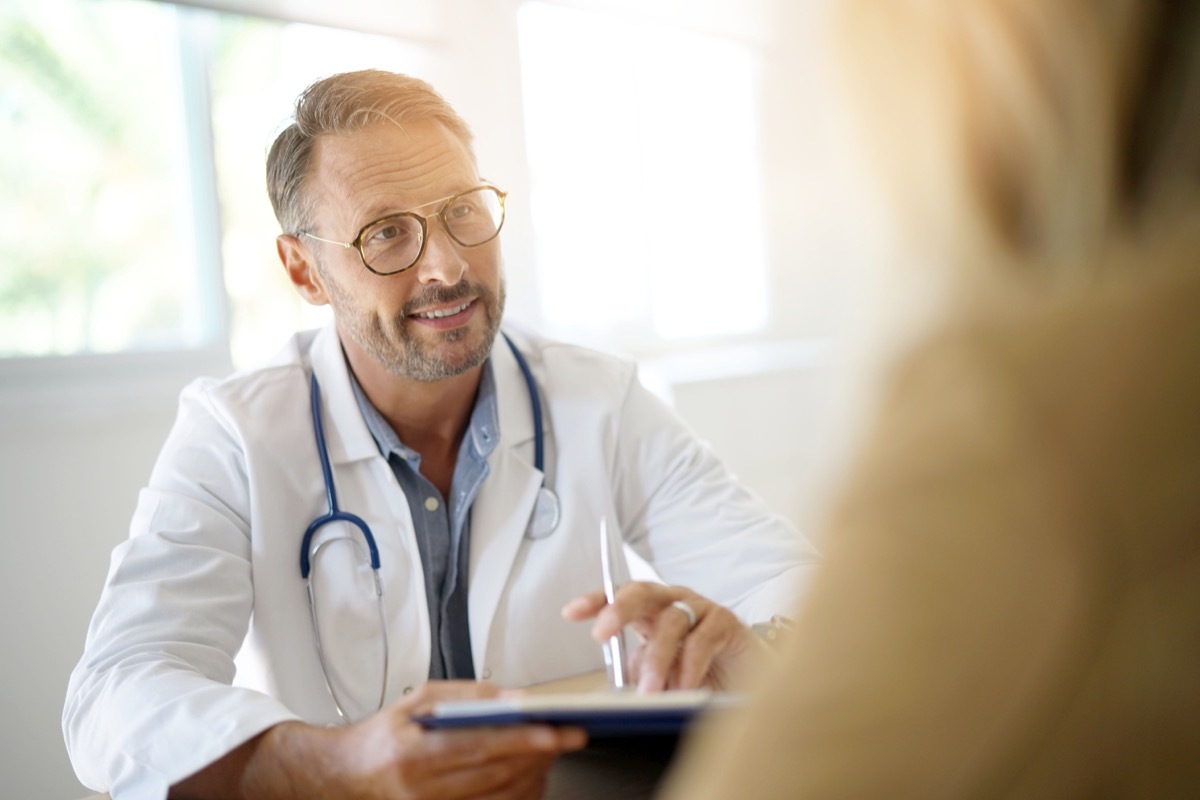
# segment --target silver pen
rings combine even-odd
[[[602,517],[600,523],[600,538],[603,587],[607,601],[611,606],[615,601],[616,583],[614,579],[614,571],[616,564],[621,563],[622,556],[620,549],[622,545],[619,535],[610,535],[607,528],[606,518]],[[628,663],[623,628],[602,645],[610,685],[616,689],[625,689],[628,685]]]

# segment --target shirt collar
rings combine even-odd
[[[488,457],[495,448],[499,438],[498,404],[491,357],[484,362],[480,382],[468,429],[468,437],[477,455],[482,458]],[[395,454],[416,468],[420,462],[420,454],[402,442],[392,427],[367,397],[352,370],[348,370],[351,386],[362,416],[381,453],[386,459]]]

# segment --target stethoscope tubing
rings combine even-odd
[[[336,490],[332,474],[320,410],[320,393],[319,384],[315,372],[311,377],[310,386],[311,408],[315,437],[324,481],[328,512],[310,523],[303,538],[300,553],[300,567],[301,577],[307,580],[311,569],[310,558],[310,542],[317,530],[327,524],[337,521],[342,521],[352,524],[361,531],[368,546],[372,569],[378,571],[380,567],[380,557],[375,540],[366,522],[356,515],[340,510],[337,501]]]
[[[529,391],[534,430],[534,461],[535,469],[544,475],[544,435],[542,423],[542,410],[536,382],[526,360],[507,333],[501,332],[511,351],[522,373]]]
[[[382,632],[383,658],[383,680],[378,708],[384,707],[388,682],[389,649],[387,630],[387,621],[382,599],[381,562],[375,539],[368,525],[362,518],[339,508],[322,419],[319,382],[314,372],[310,380],[310,403],[315,441],[321,466],[328,511],[310,523],[303,537],[300,550],[300,574],[305,582],[318,657],[325,682],[339,716],[346,722],[350,721],[330,679],[325,651],[322,645],[318,620],[316,593],[312,580],[312,568],[319,553],[328,543],[342,539],[353,541],[346,537],[325,541],[309,552],[313,536],[322,526],[339,521],[349,523],[360,531],[368,547]],[[533,518],[542,520],[541,504],[546,501],[551,521],[546,529],[526,530],[529,538],[540,538],[549,534],[557,525],[560,516],[557,495],[545,486],[544,469],[544,440],[542,408],[536,382],[527,362],[508,334],[501,332],[520,369],[528,389],[534,428],[534,460],[537,471],[543,475],[543,482]]]

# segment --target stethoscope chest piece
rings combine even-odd
[[[532,415],[534,439],[534,468],[544,474],[544,440],[542,410],[536,384],[531,370],[526,360],[508,334],[502,333],[524,378],[529,394]],[[543,484],[539,489],[535,503],[525,534],[526,538],[536,540],[549,536],[558,526],[561,515],[559,498],[553,490],[545,486],[544,477]]]
[[[560,504],[556,493],[543,485],[539,489],[533,510],[525,534],[526,538],[535,540],[547,537],[557,528],[561,515]]]

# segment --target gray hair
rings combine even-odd
[[[467,124],[447,102],[427,82],[410,76],[378,70],[363,70],[332,75],[310,85],[297,99],[293,121],[275,139],[268,153],[266,167],[267,189],[276,216],[284,233],[295,233],[305,229],[312,217],[314,198],[305,190],[314,145],[323,136],[353,133],[377,122],[388,121],[398,124],[415,121],[439,121],[471,150],[472,134]]]

